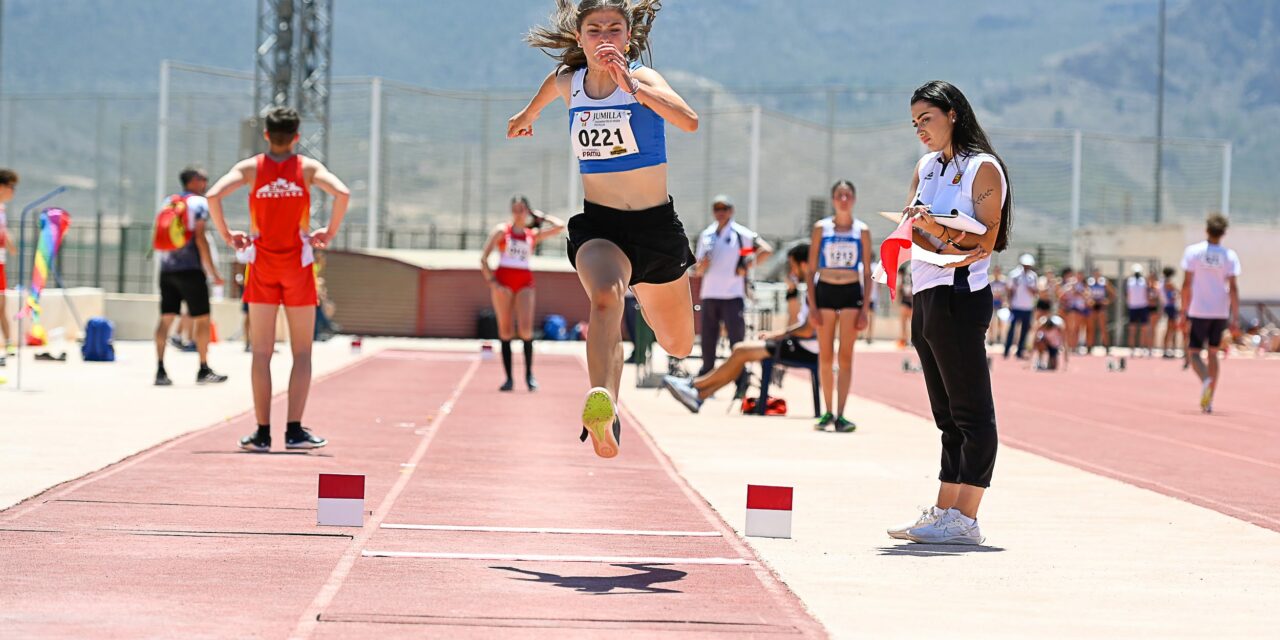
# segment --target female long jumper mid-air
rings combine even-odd
[[[591,304],[587,356],[591,388],[585,400],[582,418],[584,440],[589,434],[599,457],[616,457],[620,430],[615,409],[623,362],[620,330],[626,290],[630,285],[662,349],[680,359],[691,352],[694,334],[693,310],[687,270],[694,262],[688,239],[667,188],[666,121],[689,133],[698,129],[698,116],[657,72],[637,62],[648,46],[650,29],[661,4],[659,0],[558,0],[548,26],[531,29],[527,39],[531,45],[549,52],[559,62],[527,106],[508,121],[508,138],[533,136],[533,125],[544,108],[560,97],[569,105],[570,137],[583,179],[584,211],[569,220],[568,253]]]

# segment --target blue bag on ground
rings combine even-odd
[[[113,342],[114,325],[108,319],[101,317],[94,317],[89,320],[86,327],[84,343],[82,347],[82,357],[86,361],[111,362],[115,360]]]
[[[563,316],[553,314],[547,316],[544,320],[543,328],[544,338],[546,340],[563,341],[568,339],[568,329],[566,320]]]

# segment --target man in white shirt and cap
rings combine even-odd
[[[1151,353],[1151,332],[1149,327],[1151,310],[1151,283],[1145,273],[1145,269],[1141,263],[1132,263],[1131,268],[1132,275],[1125,279],[1126,298],[1128,313],[1128,326],[1127,330],[1128,342],[1131,347],[1133,355],[1137,355],[1139,347],[1145,348],[1148,357]]]
[[[712,204],[715,221],[701,233],[697,244],[695,274],[700,276],[702,365],[698,375],[705,375],[715,367],[716,348],[723,325],[731,347],[745,339],[745,305],[748,272],[754,264],[764,261],[771,255],[773,248],[753,231],[733,221],[734,203],[727,195],[718,195]]]
[[[1037,300],[1038,275],[1035,270],[1035,259],[1030,253],[1024,253],[1019,260],[1019,266],[1010,271],[1007,278],[1007,287],[1010,309],[1010,317],[1009,328],[1005,343],[1004,358],[1008,358],[1013,348],[1016,332],[1017,338],[1016,358],[1021,359],[1026,358],[1025,347],[1032,320],[1032,313]]]

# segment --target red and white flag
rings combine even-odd
[[[791,538],[793,487],[786,487],[747,485],[747,506],[745,532],[746,536],[777,538]]]
[[[320,526],[346,526],[363,527],[365,475],[319,474],[317,521]]]
[[[879,270],[883,272],[888,290],[892,299],[896,299],[898,272],[901,266],[910,262],[912,253],[912,219],[908,218],[899,223],[898,227],[882,242],[880,250],[881,263]]]

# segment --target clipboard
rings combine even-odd
[[[977,220],[966,215],[961,214],[953,217],[935,217],[934,220],[945,227],[968,233],[980,235],[986,234],[988,230],[986,226]],[[896,224],[901,224],[903,217],[902,212],[880,211],[880,215]]]

